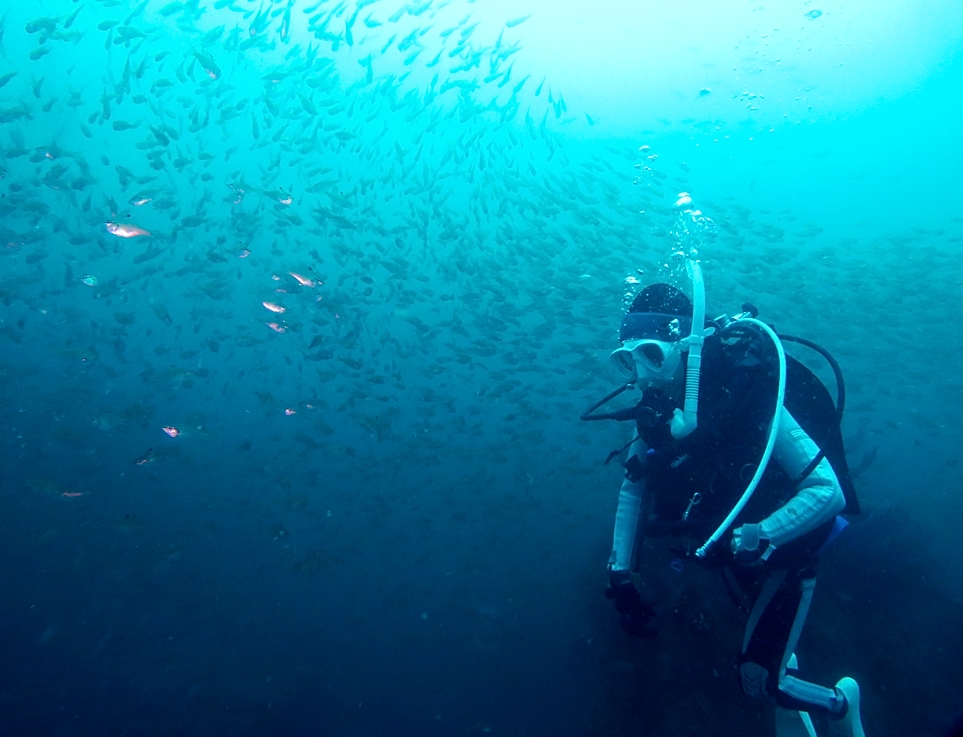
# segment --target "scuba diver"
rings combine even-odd
[[[738,587],[751,602],[738,667],[744,693],[775,704],[777,735],[816,735],[810,713],[827,714],[833,734],[862,737],[857,681],[844,677],[832,689],[800,679],[795,651],[812,600],[818,555],[846,525],[841,513],[858,513],[858,504],[847,467],[839,429],[844,397],[841,372],[830,355],[806,339],[776,335],[748,304],[738,316],[705,320],[705,291],[699,263],[689,258],[685,263],[694,298],[668,283],[651,284],[636,295],[621,323],[620,343],[610,359],[629,381],[587,410],[581,419],[634,421],[636,432],[628,445],[608,456],[619,460],[626,469],[618,500],[606,596],[613,601],[623,629],[632,636],[651,636],[655,609],[638,588],[642,539],[675,537],[674,555],[721,569],[731,593]],[[784,352],[782,340],[801,343],[822,353],[834,369],[839,397],[836,405],[821,381],[805,366]],[[637,405],[605,414],[595,411],[619,394],[635,386],[642,396]]]

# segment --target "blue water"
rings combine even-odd
[[[658,607],[658,638],[638,642],[624,635],[603,592],[620,473],[601,462],[629,431],[579,423],[578,414],[619,382],[609,362],[631,276],[644,284],[664,275],[676,249],[698,247],[712,314],[733,313],[747,300],[782,331],[815,339],[836,355],[847,376],[846,442],[864,510],[826,558],[799,658],[814,681],[860,680],[867,735],[942,735],[963,709],[963,566],[956,541],[963,521],[961,346],[954,328],[963,310],[960,112],[963,12],[950,2],[917,9],[853,4],[671,8],[467,1],[61,2],[4,4],[0,53],[0,452],[0,735],[772,735],[771,709],[743,697],[735,673],[742,623],[713,571],[666,572],[677,596]],[[687,210],[699,209],[707,227],[680,242]]]

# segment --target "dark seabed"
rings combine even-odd
[[[780,7],[482,0],[191,0],[7,2],[0,4],[0,628],[0,736],[319,735],[597,736],[774,735],[771,710],[744,697],[735,671],[744,620],[714,572],[655,558],[646,573],[663,588],[655,639],[628,638],[603,594],[620,473],[605,455],[630,439],[627,427],[580,424],[578,414],[620,382],[610,363],[626,293],[664,274],[678,249],[698,249],[712,316],[752,303],[781,331],[819,341],[844,367],[848,397],[843,432],[864,510],[826,556],[798,658],[814,681],[860,680],[868,737],[942,737],[963,710],[963,450],[963,351],[956,326],[963,312],[961,169],[963,7],[946,0],[926,4],[790,1]]]

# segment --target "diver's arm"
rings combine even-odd
[[[832,519],[845,508],[845,500],[839,481],[825,456],[810,475],[799,484],[796,494],[784,505],[760,523],[760,536],[778,547],[800,537]],[[820,450],[787,410],[783,407],[773,456],[790,478],[798,478]]]
[[[613,536],[613,544],[608,566],[611,580],[627,580],[630,571],[637,534],[639,516],[645,492],[645,482],[644,478],[634,482],[625,477],[620,489]],[[640,460],[645,457],[646,445],[639,438],[630,448],[629,457],[638,456]]]
[[[613,547],[608,566],[609,584],[605,596],[613,601],[621,626],[629,635],[640,637],[653,635],[649,625],[655,614],[652,602],[642,599],[632,580],[631,571],[634,549],[636,545],[639,516],[647,501],[644,478],[634,481],[625,478],[620,491],[613,538]],[[640,459],[645,457],[646,447],[640,439],[631,445],[629,459],[636,455]]]

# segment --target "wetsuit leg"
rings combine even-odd
[[[732,571],[746,591],[758,591],[748,620],[740,660],[740,672],[744,691],[751,697],[762,698],[767,695],[783,708],[806,712],[821,711],[838,718],[844,711],[847,701],[837,689],[823,687],[797,678],[794,670],[788,670],[788,663],[798,643],[810,605],[815,584],[813,570],[787,569],[770,571],[763,579],[753,568]]]

